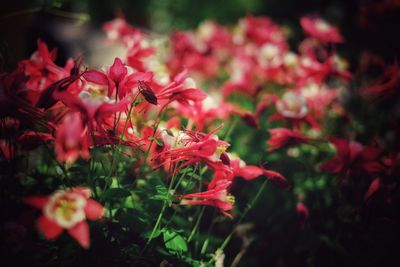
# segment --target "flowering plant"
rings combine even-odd
[[[49,265],[93,263],[98,256],[104,266],[168,266],[169,262],[175,265],[210,266],[221,264],[231,240],[236,238],[242,249],[230,248],[228,256],[233,265],[246,258],[251,243],[260,250],[264,244],[254,234],[263,224],[277,227],[283,237],[285,224],[279,225],[278,213],[284,214],[281,220],[295,228],[298,233],[312,231],[322,238],[312,241],[341,250],[349,237],[343,234],[338,242],[326,228],[342,226],[346,221],[362,222],[371,205],[389,206],[398,201],[399,145],[397,138],[388,139],[379,132],[372,133],[363,128],[363,120],[346,108],[345,95],[351,93],[372,107],[386,103],[398,94],[400,72],[396,63],[386,68],[381,77],[363,84],[359,93],[354,93],[350,82],[357,79],[346,67],[346,61],[336,52],[335,45],[345,42],[338,28],[315,16],[302,17],[300,23],[307,37],[299,44],[297,52],[291,50],[283,27],[266,17],[247,16],[231,28],[210,21],[201,24],[196,31],[175,32],[164,41],[127,23],[121,16],[103,25],[110,45],[117,43],[124,47],[124,54],[101,69],[86,64],[83,56],[68,60],[64,67],[55,64],[56,52],[41,40],[37,40],[37,50],[30,58],[21,61],[15,70],[0,76],[0,134],[2,206],[13,207],[7,218],[9,233],[24,230],[17,240],[15,255],[29,251],[31,246],[42,250],[31,260]],[[320,256],[318,247],[313,248],[309,260],[317,262]],[[319,216],[329,216],[330,212],[341,213],[340,218],[332,215],[325,226]],[[399,128],[393,121],[389,130],[396,134]],[[63,254],[58,250],[66,243],[69,249]],[[257,210],[264,216],[256,219],[253,210]],[[64,229],[74,240],[63,235]],[[39,234],[31,226],[36,224]]]

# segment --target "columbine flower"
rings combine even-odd
[[[56,131],[55,150],[57,157],[58,161],[66,161],[68,165],[68,163],[73,163],[78,157],[80,153],[83,158],[88,158],[89,154],[86,134],[82,122],[80,115],[77,113],[72,114],[67,114],[64,119],[63,124],[58,127]]]
[[[233,208],[234,202],[234,197],[228,193],[228,188],[232,182],[227,180],[223,180],[218,182],[215,187],[206,191],[197,193],[187,194],[180,197],[182,199],[181,204],[184,205],[205,205],[217,207],[223,214],[231,218],[233,216],[227,212]]]
[[[117,90],[117,96],[121,99],[130,94],[132,89],[138,87],[139,83],[146,84],[151,84],[153,79],[153,72],[135,72],[128,74],[128,67],[125,66],[119,58],[115,58],[113,65],[110,66],[106,72],[95,70],[91,70],[84,73],[83,76],[87,81],[103,86],[108,86],[108,96],[111,97],[114,93],[115,90]],[[133,69],[129,68],[129,72]]]
[[[302,122],[306,122],[314,128],[321,128],[314,119],[309,113],[309,109],[306,100],[300,93],[292,91],[288,91],[280,99],[275,102],[275,105],[277,112],[269,117],[269,120],[273,121],[274,120],[284,120],[288,121],[292,125],[294,129],[299,129]]]
[[[224,153],[221,158],[225,158],[225,161],[229,162],[230,172],[227,172],[223,170],[217,170],[208,186],[209,189],[212,188],[221,181],[227,180],[232,181],[236,177],[240,177],[248,181],[255,179],[259,177],[264,176],[271,182],[276,183],[285,188],[289,187],[289,184],[284,176],[278,172],[266,169],[265,168],[253,165],[248,165],[242,160],[234,154]]]
[[[23,60],[18,64],[25,70],[25,75],[29,78],[26,85],[30,89],[36,91],[41,91],[43,90],[53,83],[69,75],[68,70],[58,66],[53,62],[55,61],[57,52],[56,49],[49,51],[48,46],[38,38],[37,43],[38,49],[32,55],[30,59]],[[68,62],[67,65],[71,63],[72,62]]]
[[[37,219],[37,226],[44,236],[49,240],[54,239],[60,235],[64,229],[84,248],[88,248],[90,244],[89,227],[85,219],[98,220],[103,216],[104,210],[103,206],[95,200],[89,198],[90,196],[90,189],[86,188],[74,188],[67,191],[58,191],[50,196],[33,196],[25,198],[25,202],[30,205],[37,208],[42,209],[43,214]]]
[[[135,28],[129,24],[127,22],[122,14],[118,14],[120,15],[116,18],[108,22],[104,23],[103,29],[107,35],[107,37],[111,42],[119,41],[123,42],[126,47],[134,43],[140,42],[143,38],[143,32],[139,28]]]
[[[336,27],[331,25],[321,18],[317,17],[306,16],[301,18],[300,23],[304,31],[309,35],[317,39],[323,43],[343,43],[343,38],[339,31]]]
[[[130,99],[125,98],[114,104],[106,102],[101,99],[92,97],[87,91],[82,91],[78,97],[67,92],[55,92],[55,98],[62,101],[65,105],[74,111],[78,111],[81,115],[83,123],[84,124],[89,126],[89,130],[92,130],[95,122],[100,129],[102,129],[101,127],[108,117],[117,112],[123,111],[130,102]]]
[[[176,100],[182,104],[186,104],[190,101],[196,102],[204,100],[208,96],[198,88],[197,88],[196,84],[192,78],[188,77],[188,72],[185,70],[175,76],[172,82],[163,88],[158,92],[157,92],[156,96],[158,100],[168,100],[168,104],[173,101]]]
[[[383,75],[376,80],[368,87],[362,89],[361,95],[368,98],[372,100],[381,101],[392,99],[398,94],[398,90],[400,82],[400,69],[397,63],[387,67],[384,72]]]
[[[348,141],[344,139],[332,137],[328,140],[336,147],[337,155],[331,159],[325,162],[321,166],[322,170],[330,173],[344,175],[348,175],[352,173],[356,173],[362,171],[368,174],[378,173],[382,172],[382,166],[379,162],[379,159],[382,153],[382,149],[378,147],[365,147],[359,143],[354,141]]]
[[[305,117],[307,115],[308,111],[307,103],[305,99],[299,94],[290,91],[285,93],[281,99],[276,102],[276,108],[279,113],[283,116],[287,118],[294,119],[301,119]]]
[[[108,95],[109,97],[113,95],[114,91],[118,88],[118,96],[121,98],[125,96],[127,90],[124,86],[120,86],[127,75],[128,71],[126,67],[118,57],[114,61],[113,65],[109,67],[106,73],[96,70],[90,70],[83,74],[84,78],[88,81],[96,84],[108,86]]]
[[[308,139],[308,138],[299,132],[290,130],[285,128],[277,128],[275,129],[270,129],[269,131],[271,136],[267,143],[269,146],[268,151],[270,151],[297,144],[306,143]]]

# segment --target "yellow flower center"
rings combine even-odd
[[[77,206],[75,201],[73,201],[66,199],[59,199],[56,204],[54,213],[58,215],[55,216],[60,216],[67,221],[71,221],[72,218],[77,209]]]
[[[233,195],[229,194],[227,194],[226,199],[227,201],[233,205],[234,205],[235,201],[235,197]]]
[[[60,191],[53,195],[49,201],[49,202],[44,208],[44,213],[47,217],[55,222],[60,226],[64,228],[69,228],[73,227],[77,223],[82,221],[86,219],[86,217],[84,209],[86,205],[86,200],[83,196],[76,193],[70,192]]]

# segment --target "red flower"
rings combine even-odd
[[[238,24],[244,28],[245,37],[249,39],[259,45],[261,45],[268,42],[277,44],[286,42],[285,36],[284,36],[283,32],[279,26],[273,22],[270,18],[266,17],[260,17],[248,16]]]
[[[398,90],[400,83],[400,70],[397,63],[386,68],[382,76],[377,79],[373,84],[366,88],[362,89],[361,94],[363,96],[369,98],[373,100],[386,100],[395,97],[399,90]]]
[[[302,122],[305,122],[309,124],[314,128],[319,128],[319,126],[312,116],[309,114],[309,110],[306,99],[301,95],[297,92],[293,91],[288,91],[280,99],[276,101],[275,105],[277,113],[273,114],[268,118],[272,121],[277,120],[285,120],[291,123],[294,129],[299,129]]]
[[[25,70],[25,73],[29,78],[27,82],[27,87],[32,90],[37,91],[41,91],[46,88],[53,83],[59,80],[68,76],[68,71],[65,69],[58,66],[54,63],[56,56],[56,49],[49,51],[48,46],[43,42],[39,39],[37,42],[38,50],[33,53],[30,59],[24,60],[18,64]]]
[[[58,101],[54,97],[55,90],[59,92],[65,91],[81,77],[83,73],[81,73],[80,68],[82,61],[82,57],[78,57],[74,62],[74,65],[70,72],[70,75],[51,84],[45,89],[41,93],[37,103],[36,104],[37,107],[47,109],[54,105]],[[78,91],[81,91],[81,87],[75,85],[75,89],[78,89]]]
[[[63,162],[72,163],[78,158],[80,153],[84,159],[89,157],[89,155],[86,132],[83,126],[81,118],[77,112],[72,114],[67,114],[64,119],[63,124],[58,127],[56,132],[55,149],[56,154],[58,160]]]
[[[55,98],[62,101],[65,105],[71,109],[71,110],[80,112],[84,124],[89,126],[91,131],[93,128],[93,122],[96,122],[97,126],[101,129],[102,124],[105,122],[108,117],[117,112],[124,110],[125,108],[131,101],[126,98],[122,99],[122,100],[115,104],[109,103],[94,99],[91,96],[82,94],[82,97],[75,96],[67,92],[55,92]]]
[[[257,178],[261,176],[265,176],[268,180],[278,184],[286,189],[289,185],[289,184],[283,175],[277,172],[253,165],[248,165],[242,160],[237,158],[233,160],[229,158],[228,153],[224,153],[223,156],[229,164],[232,170],[231,172],[227,172],[223,170],[217,170],[215,173],[213,178],[209,184],[207,188],[212,188],[221,181],[226,180],[232,181],[236,177],[240,177],[246,180],[252,180]]]
[[[303,143],[307,143],[308,139],[308,138],[299,132],[290,130],[285,128],[278,128],[274,129],[270,129],[269,131],[271,136],[267,143],[269,146],[268,151],[276,150],[285,147],[293,145],[295,145]]]
[[[258,177],[263,176],[267,177],[268,180],[278,184],[283,187],[286,188],[290,185],[289,184],[283,175],[277,172],[253,165],[248,165],[239,159],[240,160],[231,160],[231,166],[233,169],[234,176],[239,177],[241,177],[246,180],[252,180]]]
[[[299,94],[289,91],[284,94],[281,99],[276,102],[276,108],[277,110],[283,117],[291,119],[302,119],[306,116],[308,112],[308,108],[306,100]]]
[[[142,48],[139,43],[129,48],[129,49],[127,53],[127,64],[131,67],[139,71],[146,71],[145,65],[143,61],[143,59],[152,55],[155,53],[155,49],[150,47],[151,48]]]
[[[232,215],[226,212],[233,208],[234,201],[234,197],[228,193],[228,188],[232,182],[227,180],[223,180],[218,182],[215,187],[203,192],[188,194],[182,196],[179,198],[183,199],[181,203],[183,205],[205,205],[217,207],[223,214],[231,218],[232,218]]]
[[[343,38],[339,31],[336,27],[329,24],[323,19],[318,17],[307,16],[301,18],[300,23],[305,33],[317,39],[323,43],[343,43]]]
[[[383,166],[379,162],[379,158],[382,153],[382,149],[378,147],[363,147],[360,143],[353,141],[349,141],[339,138],[331,137],[329,140],[335,147],[337,151],[337,156],[326,162],[321,165],[321,169],[327,172],[338,174],[342,174],[347,175],[351,172],[363,171],[365,173],[371,174],[382,173]]]
[[[115,58],[113,65],[108,68],[107,74],[97,70],[90,70],[83,74],[84,78],[88,81],[99,85],[108,86],[108,96],[111,97],[117,88],[117,96],[121,99],[128,95],[133,88],[137,87],[140,82],[147,84],[152,84],[153,74],[152,72],[135,72],[128,75],[128,71],[127,67],[123,65],[122,61],[118,58]]]
[[[33,196],[25,198],[25,202],[30,205],[37,208],[42,209],[43,214],[37,219],[37,226],[44,236],[49,240],[54,239],[60,235],[64,229],[84,248],[89,248],[90,244],[89,230],[89,226],[85,219],[98,220],[103,216],[104,210],[103,206],[96,201],[90,198],[90,189],[86,188],[74,188],[67,191],[58,191],[49,196]]]
[[[184,117],[188,117],[193,123],[196,127],[197,130],[202,131],[204,127],[210,124],[217,119],[223,120],[228,118],[232,113],[235,107],[231,104],[222,102],[218,100],[219,95],[208,95],[206,99],[203,101],[196,102],[192,105],[184,105],[178,104],[177,111]]]
[[[208,96],[198,88],[193,80],[194,79],[189,78],[187,70],[182,71],[182,72],[175,76],[172,82],[158,92],[157,92],[156,96],[158,100],[168,100],[168,104],[169,103],[175,100],[183,104],[187,104],[189,100],[190,101],[196,102],[204,100]]]
[[[134,27],[127,22],[124,17],[121,11],[118,15],[118,17],[108,22],[104,23],[103,29],[107,35],[108,39],[113,42],[117,41],[121,41],[125,46],[130,46],[133,44],[139,43],[143,38],[144,34],[141,29]]]
[[[111,65],[106,73],[96,70],[92,70],[88,71],[83,75],[86,80],[100,85],[104,85],[108,86],[108,96],[112,96],[116,88],[118,88],[118,95],[120,98],[123,97],[126,92],[125,88],[120,88],[120,85],[128,72],[127,68],[123,64],[121,60],[117,57],[114,61],[113,65]]]
[[[46,119],[42,111],[34,106],[39,96],[35,91],[27,89],[25,83],[27,78],[23,73],[23,69],[19,67],[9,74],[2,74],[0,78],[0,117],[4,118],[8,117],[16,119],[23,125],[30,127],[38,125],[46,129],[50,129],[50,124]]]

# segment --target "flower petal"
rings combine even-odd
[[[107,76],[103,73],[99,71],[95,70],[91,70],[84,73],[83,76],[87,81],[101,85],[108,85],[108,80]]]
[[[381,185],[381,181],[380,178],[375,178],[371,183],[368,190],[365,194],[364,196],[364,200],[366,201],[376,192],[377,192]]]
[[[263,175],[263,169],[259,167],[251,165],[249,165],[236,170],[235,171],[235,175],[243,178],[246,180],[251,180]]]
[[[64,229],[54,222],[48,219],[46,216],[43,215],[39,217],[37,221],[37,226],[46,239],[54,239],[62,233],[63,230]]]
[[[90,240],[89,229],[88,223],[85,221],[84,221],[77,223],[75,226],[69,229],[68,228],[68,233],[84,248],[86,249],[89,248],[90,244]]]
[[[39,209],[42,209],[47,203],[49,199],[48,197],[42,196],[32,196],[24,198],[24,202],[29,205],[30,205]]]
[[[76,187],[70,190],[73,191],[71,192],[77,193],[81,195],[86,198],[89,198],[91,195],[91,189],[86,187]]]
[[[127,74],[127,69],[119,58],[117,58],[119,57],[115,58],[113,65],[110,67],[109,71],[109,75],[110,79],[114,81],[116,84],[120,83]]]
[[[92,199],[87,199],[87,203],[85,209],[86,217],[91,220],[97,220],[101,218],[103,216],[104,212],[104,208],[101,204],[96,201]]]
[[[289,187],[289,184],[286,179],[283,175],[277,172],[269,170],[265,170],[264,168],[263,172],[265,176],[266,175],[268,180],[278,183],[280,185],[285,188]]]

